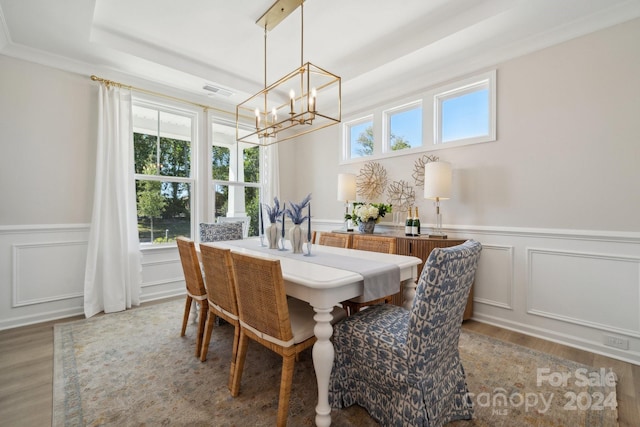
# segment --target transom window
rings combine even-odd
[[[352,120],[346,120],[343,124],[343,145],[341,162],[346,163],[408,154],[416,152],[437,150],[451,147],[496,140],[496,70],[487,72],[427,91],[417,100],[406,99],[399,104],[379,106],[369,116]]]
[[[411,104],[395,108],[384,112],[385,119],[385,152],[392,151],[396,151],[420,147],[423,145],[422,128],[422,106],[421,102],[411,103]]]
[[[366,117],[364,118],[358,119],[345,124],[344,129],[344,140],[346,141],[345,148],[347,158],[359,158],[372,156],[374,152],[373,119],[372,117]]]
[[[495,140],[495,71],[458,83],[454,87],[439,93],[435,95],[434,100],[436,114],[435,121],[435,144],[449,144],[455,142],[462,142],[471,143],[491,141]]]

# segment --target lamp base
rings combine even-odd
[[[429,233],[428,238],[433,239],[446,239],[449,237],[445,234],[430,234]]]

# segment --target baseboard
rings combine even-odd
[[[547,329],[539,328],[513,321],[486,315],[480,313],[473,316],[472,320],[520,333],[537,338],[604,356],[619,360],[636,365],[640,365],[640,353],[632,352],[621,353],[595,342],[581,339],[565,334],[555,332]]]

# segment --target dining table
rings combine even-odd
[[[329,382],[334,359],[334,349],[331,339],[333,332],[331,311],[343,301],[355,298],[370,300],[384,296],[398,293],[401,285],[403,289],[403,306],[410,308],[415,295],[417,268],[422,261],[417,257],[307,244],[303,254],[295,253],[286,245],[277,249],[269,249],[258,237],[249,239],[201,243],[249,255],[279,260],[287,294],[309,303],[315,311],[314,319],[316,323],[314,333],[317,339],[312,350],[313,363],[317,381],[318,393],[315,422],[317,426],[327,427],[331,426],[331,409],[328,397]]]

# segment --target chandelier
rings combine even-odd
[[[236,106],[236,140],[259,145],[269,145],[296,137],[339,123],[341,119],[341,78],[304,60],[304,21],[303,0],[278,0],[255,22],[264,29],[264,89]],[[301,10],[301,66],[267,87],[267,31],[271,30],[299,6]]]

